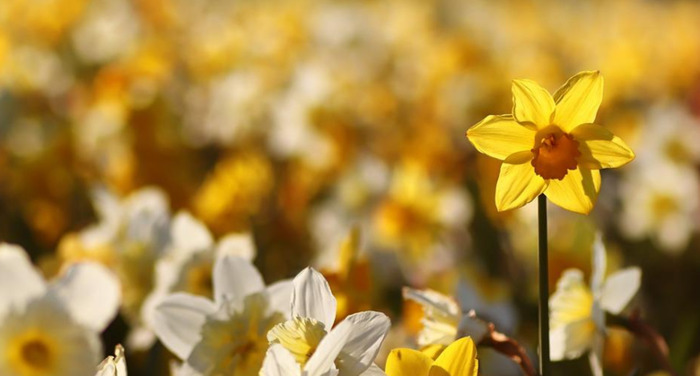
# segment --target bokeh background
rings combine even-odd
[[[488,114],[511,112],[510,82],[515,78],[531,78],[552,92],[578,70],[600,70],[605,78],[605,95],[597,120],[629,144],[638,156],[629,166],[603,173],[602,190],[595,210],[587,217],[550,207],[550,285],[552,289],[564,268],[576,267],[590,273],[591,246],[596,230],[605,236],[611,270],[635,264],[643,269],[642,288],[633,305],[669,341],[672,366],[684,374],[700,374],[700,244],[698,236],[700,130],[700,3],[692,1],[613,0],[609,1],[379,0],[4,0],[0,2],[0,240],[23,245],[48,277],[81,258],[98,260],[113,268],[122,279],[125,301],[119,318],[103,336],[108,350],[117,342],[128,343],[130,329],[138,325],[138,309],[155,284],[155,264],[167,251],[157,234],[177,212],[188,210],[218,238],[233,233],[251,233],[258,252],[255,261],[268,282],[290,277],[309,264],[324,271],[341,303],[341,315],[372,307],[390,314],[394,327],[389,343],[409,342],[418,329],[419,308],[401,300],[402,285],[453,293],[456,282],[468,285],[476,305],[533,354],[537,344],[536,213],[531,205],[513,212],[497,213],[493,201],[499,162],[477,153],[464,136],[465,130]],[[612,330],[607,343],[605,365],[610,374],[648,373],[658,368],[645,346],[622,330]],[[125,225],[150,230],[141,237],[117,240],[88,233],[118,210],[153,212],[152,221]],[[157,346],[129,354],[130,373],[147,375],[166,368],[168,354]],[[482,367],[483,374],[517,374],[518,370],[502,358]],[[560,372],[588,374],[586,360],[557,363]],[[356,247],[340,246],[353,230],[360,236]]]

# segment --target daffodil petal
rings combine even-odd
[[[265,356],[260,374],[264,376],[290,376],[301,375],[302,373],[299,365],[291,354],[281,344],[272,344],[268,349]]]
[[[572,323],[585,319],[590,318],[592,314],[593,295],[584,282],[583,273],[577,269],[567,269],[563,273],[557,284],[555,293],[550,297],[549,304],[551,313],[550,318],[550,324],[553,329],[568,325]]]
[[[213,284],[215,300],[218,304],[227,299],[241,299],[248,295],[262,291],[265,287],[262,277],[259,272],[251,262],[241,257],[228,255],[219,256],[215,263],[213,273]]]
[[[555,103],[550,93],[535,82],[527,79],[515,79],[512,84],[513,104],[513,117],[520,123],[530,123],[534,125],[538,128],[542,128],[551,124],[552,116],[555,109]]]
[[[440,355],[434,363],[430,370],[429,376],[476,376],[478,372],[478,361],[476,358],[476,347],[473,341],[470,337],[464,337],[449,345]]]
[[[320,342],[317,348],[309,359],[304,368],[304,374],[310,376],[319,376],[324,375],[332,368],[334,368],[334,363],[336,359],[349,340],[354,329],[353,324],[349,321],[344,320],[330,331]]]
[[[323,323],[326,330],[331,330],[335,319],[337,302],[331,291],[328,283],[322,274],[310,267],[307,267],[298,274],[293,280],[293,288],[291,300],[291,313],[292,317],[296,316],[313,318]]]
[[[154,331],[162,343],[173,353],[181,359],[187,359],[190,353],[201,338],[201,327],[205,323],[207,315],[213,314],[216,310],[214,303],[205,298],[182,293],[176,293],[167,297],[163,301],[156,309],[154,313]]]
[[[34,268],[29,258],[24,249],[18,246],[4,243],[0,243],[0,317],[13,308],[18,309],[23,309],[32,300],[42,295],[46,290],[46,285],[39,271]]]
[[[388,376],[428,375],[430,368],[433,362],[431,358],[416,350],[404,348],[399,348],[391,351],[387,359],[385,371]]]
[[[566,325],[555,328],[550,331],[550,357],[552,361],[558,361],[566,359],[572,359],[577,358],[590,349],[593,344],[596,331],[595,322],[589,318],[585,318]]]
[[[545,190],[547,186],[547,182],[535,173],[534,168],[531,163],[522,160],[524,153],[520,153],[510,160],[521,163],[513,164],[504,162],[501,167],[499,177],[497,182],[495,200],[496,198],[496,206],[499,211],[503,211],[517,208],[523,206],[531,201]]]
[[[291,318],[290,306],[290,302],[294,287],[292,280],[288,279],[286,280],[279,281],[270,285],[266,288],[267,296],[268,294],[269,308],[270,312],[278,312],[283,314],[287,320]]]
[[[76,321],[98,332],[103,331],[116,315],[118,311],[121,298],[121,293],[119,281],[115,275],[105,267],[100,264],[89,262],[83,262],[71,266],[62,277],[51,285],[50,291],[61,299],[72,316]]]
[[[356,376],[364,372],[372,363],[376,357],[380,347],[390,327],[390,321],[388,317],[382,313],[373,311],[365,311],[350,315],[344,320],[351,323],[353,328],[343,349],[336,360],[336,364],[343,375]]]
[[[598,71],[586,71],[577,74],[572,77],[555,93],[554,98],[556,105],[553,122],[566,132],[569,132],[579,125],[594,122],[599,107],[602,101],[603,93],[603,78]]]
[[[598,196],[601,180],[599,170],[591,170],[580,167],[574,170],[568,171],[567,175],[561,180],[553,179],[549,179],[549,184],[544,193],[555,204],[565,209],[582,214],[588,214],[593,208]]]
[[[189,213],[185,211],[180,211],[173,219],[170,230],[175,251],[180,253],[189,254],[196,251],[200,251],[209,247],[213,244],[213,239],[211,234],[204,224],[195,218]]]
[[[608,277],[602,288],[601,299],[601,307],[607,311],[614,314],[619,314],[628,304],[638,290],[641,284],[641,270],[637,267],[631,267],[616,272]]]
[[[578,126],[571,131],[572,136],[579,142],[579,150],[581,154],[579,161],[580,165],[590,169],[612,168],[616,168],[624,165],[633,160],[635,156],[632,150],[628,147],[624,141],[602,126],[594,124],[583,124]]]
[[[496,159],[503,160],[513,153],[526,150],[530,150],[534,147],[535,131],[527,128],[519,123],[510,115],[489,115],[467,131],[467,137],[477,150]]]

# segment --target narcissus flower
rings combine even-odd
[[[117,314],[120,301],[119,283],[117,277],[97,263],[87,262],[76,263],[68,268],[56,279],[50,282],[45,281],[39,272],[32,264],[26,252],[19,246],[0,243],[0,375],[27,376],[53,375],[58,376],[93,376],[102,353],[102,347],[99,336]]]
[[[390,326],[389,318],[380,312],[366,311],[353,314],[334,326],[337,303],[325,278],[312,268],[306,268],[295,277],[293,282],[294,286],[290,305],[291,319],[275,326],[266,334],[270,344],[260,374],[262,376],[346,376],[375,375],[381,370],[373,363]]]
[[[213,292],[213,301],[203,297],[183,292],[179,292],[169,295],[156,307],[153,317],[153,329],[164,346],[185,363],[174,372],[179,375],[199,375],[206,376],[230,374],[245,376],[258,375],[268,347],[266,332],[289,317],[288,307],[293,285],[291,281],[283,280],[266,287],[260,273],[250,261],[241,257],[223,254],[215,262],[212,276]]]
[[[605,278],[606,268],[606,250],[599,234],[593,246],[593,267],[589,288],[584,282],[583,273],[577,269],[568,269],[563,273],[549,302],[551,312],[550,321],[550,354],[552,361],[577,358],[588,351],[591,368],[594,375],[603,376],[602,366],[603,344],[606,332],[605,319],[605,311],[617,316],[623,311],[638,291],[641,283],[641,270],[637,267],[629,267],[615,272]]]
[[[600,189],[600,169],[620,167],[634,159],[634,153],[622,140],[603,127],[593,123],[603,95],[603,79],[598,71],[589,71],[576,74],[552,96],[535,82],[528,80],[514,80],[512,88],[513,98],[513,114],[488,116],[467,131],[467,137],[480,152],[503,161],[496,189],[496,205],[499,211],[522,207],[543,192],[554,203],[570,211],[586,214],[592,210]]]
[[[386,369],[386,375],[391,376],[424,376],[432,375],[455,376],[474,376],[478,374],[478,361],[476,358],[476,346],[470,337],[464,337],[449,345],[438,357],[435,361],[421,352],[414,350],[405,348],[395,349],[391,352],[387,360]]]

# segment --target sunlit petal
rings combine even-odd
[[[432,376],[476,376],[478,373],[478,364],[475,342],[469,337],[465,337],[456,341],[447,347],[439,356],[432,366],[429,375]]]
[[[554,101],[550,93],[535,82],[527,79],[515,79],[512,84],[513,104],[513,117],[520,123],[530,123],[534,125],[538,128],[543,128],[550,125],[555,107]]]
[[[430,368],[434,361],[429,357],[418,351],[411,349],[401,348],[392,350],[388,356],[385,368],[386,374],[389,376],[424,375],[428,375]]]
[[[549,184],[544,193],[555,204],[565,209],[582,214],[587,214],[592,210],[597,199],[601,184],[600,173],[598,170],[590,170],[580,167],[574,170],[570,170],[562,180],[550,179]]]
[[[579,144],[579,150],[581,154],[579,161],[580,165],[584,167],[593,169],[610,168],[614,168],[622,166],[633,160],[635,156],[632,150],[628,147],[624,141],[602,126],[594,124],[582,124],[573,129],[571,133]]]
[[[554,95],[556,106],[553,123],[557,125],[566,132],[569,132],[579,125],[586,123],[593,123],[602,100],[603,94],[603,78],[598,71],[586,71],[577,74],[569,79]]]
[[[504,162],[501,167],[499,177],[497,182],[495,199],[497,210],[503,211],[517,208],[523,206],[531,201],[547,189],[547,182],[539,176],[535,174],[534,168],[529,162],[525,162],[517,164],[512,164]]]
[[[637,267],[631,267],[616,272],[608,277],[603,286],[601,296],[601,307],[611,313],[618,314],[624,309],[637,292],[641,284],[641,270]]]
[[[496,159],[503,160],[512,154],[521,151],[530,150],[534,147],[535,131],[517,123],[511,115],[490,115],[472,127],[467,132],[467,137],[477,150]]]

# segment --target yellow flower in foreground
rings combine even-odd
[[[403,348],[392,350],[387,359],[386,368],[386,372],[387,376],[474,376],[478,375],[478,361],[476,358],[476,346],[470,337],[464,337],[450,344],[438,357],[434,362],[432,358],[419,351]]]
[[[512,115],[490,115],[467,130],[467,137],[480,152],[503,161],[496,189],[496,207],[500,211],[522,207],[543,192],[554,203],[568,210],[585,214],[592,210],[600,189],[600,169],[619,167],[633,160],[634,154],[624,142],[602,126],[593,124],[603,95],[603,79],[598,71],[586,71],[574,76],[552,96],[535,82],[528,80],[514,80],[512,88],[514,106]]]

